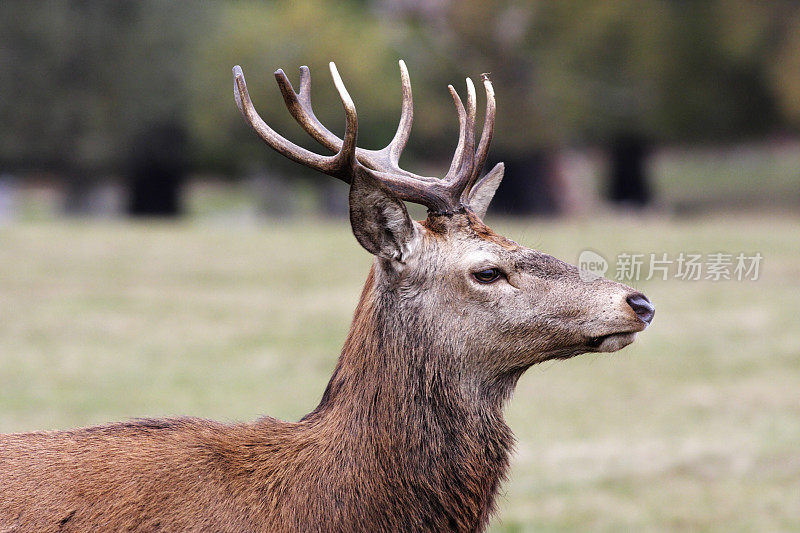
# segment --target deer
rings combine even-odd
[[[323,156],[294,144],[270,128],[253,107],[241,67],[233,67],[235,102],[249,125],[268,146],[287,158],[349,184],[349,224],[356,239],[374,258],[335,369],[316,409],[294,423],[265,417],[252,422],[226,424],[197,418],[141,419],[65,431],[10,434],[0,437],[0,531],[212,531],[217,532],[334,531],[484,531],[493,515],[498,492],[508,473],[514,438],[502,414],[521,375],[534,364],[590,352],[614,352],[628,345],[651,323],[656,309],[643,293],[606,278],[585,279],[577,268],[542,252],[524,247],[486,227],[482,219],[505,171],[501,162],[481,176],[494,130],[496,107],[493,85],[485,74],[486,111],[480,139],[476,141],[476,90],[468,77],[466,106],[453,86],[449,86],[459,120],[459,139],[448,171],[442,178],[415,174],[398,166],[412,127],[413,108],[410,78],[405,63],[400,61],[402,101],[399,125],[391,142],[379,151],[357,147],[358,113],[333,62],[329,69],[344,109],[345,131],[340,139],[317,119],[311,106],[310,69],[302,66],[298,92],[281,69],[274,73],[286,106],[301,127],[332,154]],[[404,202],[418,203],[428,209],[425,221],[412,220]]]

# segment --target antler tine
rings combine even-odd
[[[410,178],[430,183],[439,182],[438,178],[419,175],[407,171],[399,167],[399,160],[409,138],[413,120],[413,101],[410,77],[405,63],[402,59],[398,61],[400,69],[402,97],[401,114],[396,132],[391,142],[381,150],[374,150],[358,149],[357,156],[364,165],[372,169],[380,171],[389,171]]]
[[[466,108],[467,114],[466,139],[465,142],[465,157],[462,162],[462,172],[467,172],[471,174],[471,170],[474,165],[475,156],[474,152],[475,146],[476,95],[475,87],[471,79],[472,78],[466,77],[467,93],[467,104]]]
[[[304,65],[300,67],[301,76],[300,83],[300,89],[298,94],[304,101],[308,101],[310,104],[310,92],[311,86],[310,71],[308,66]]]
[[[466,139],[466,133],[467,121],[465,108],[459,95],[452,85],[447,85],[454,102],[458,116],[459,124],[459,137],[457,146],[452,159],[450,167],[445,177],[445,181],[451,181],[462,164],[464,148]]]
[[[475,161],[471,176],[463,193],[468,193],[477,180],[484,165],[488,154],[488,150],[492,140],[495,121],[496,109],[496,105],[494,89],[488,74],[485,73],[481,75],[486,94],[486,109],[483,127],[480,140],[475,155]]]
[[[358,122],[356,110],[354,103],[347,90],[339,74],[334,62],[330,62],[329,66],[334,83],[342,101],[345,110],[346,120],[346,125],[344,139],[341,148],[334,159],[343,167],[341,169],[352,170],[356,162],[356,142],[357,138]]]
[[[333,152],[337,152],[341,146],[342,140],[330,131],[318,120],[313,111],[310,95],[310,72],[307,66],[300,66],[301,73],[300,88],[296,94],[291,83],[282,69],[278,69],[275,73],[275,77],[289,112],[307,133],[318,142]]]
[[[460,126],[459,141],[450,169],[445,179],[454,197],[458,199],[468,185],[473,173],[475,158],[474,147],[475,137],[476,98],[474,85],[471,79],[467,77],[466,81],[467,89],[467,105],[465,110],[461,101],[454,89],[449,86],[458,110]]]
[[[401,83],[402,95],[401,114],[397,130],[392,140],[385,149],[387,151],[389,161],[394,169],[399,169],[399,159],[408,141],[413,121],[413,102],[410,78],[405,62],[401,59],[399,63],[401,74]]]

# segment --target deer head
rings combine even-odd
[[[346,129],[343,141],[323,126],[316,118],[311,107],[309,69],[301,66],[300,92],[296,92],[281,69],[274,73],[288,109],[305,131],[336,155],[321,156],[297,146],[275,133],[257,114],[249,97],[241,69],[234,67],[236,103],[251,126],[268,145],[291,159],[349,183],[350,220],[354,234],[363,247],[376,257],[372,282],[376,293],[393,295],[395,311],[417,325],[414,333],[423,336],[428,349],[445,354],[459,354],[462,360],[448,362],[458,370],[464,381],[494,395],[498,392],[485,389],[512,382],[529,366],[550,358],[565,358],[584,352],[612,352],[632,343],[637,333],[649,326],[655,310],[645,295],[619,283],[604,279],[582,280],[577,268],[539,251],[528,249],[490,230],[481,220],[502,178],[502,162],[478,180],[487,155],[495,119],[494,89],[487,75],[482,76],[486,94],[486,115],[480,140],[475,147],[476,88],[468,77],[466,109],[454,88],[449,86],[459,118],[459,141],[448,172],[442,179],[414,174],[400,168],[397,162],[410,134],[413,110],[410,80],[405,64],[400,60],[403,100],[399,127],[391,143],[379,151],[356,148],[357,118],[355,107],[333,63],[330,70],[345,109]],[[420,223],[410,219],[402,200],[427,206],[428,219]]]

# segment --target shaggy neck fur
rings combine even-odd
[[[493,509],[495,495],[506,474],[513,436],[502,418],[500,403],[463,384],[464,372],[458,365],[461,354],[449,352],[433,343],[434,327],[416,314],[397,308],[405,302],[381,283],[376,286],[374,271],[369,276],[339,361],[319,406],[301,422],[323,430],[338,442],[337,448],[342,452],[341,463],[360,470],[352,479],[359,487],[341,487],[335,491],[343,500],[358,495],[356,506],[371,506],[363,517],[394,530],[434,530],[479,531],[484,528]],[[341,480],[351,479],[346,472],[341,472]]]

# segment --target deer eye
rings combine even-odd
[[[473,276],[478,282],[486,284],[491,283],[495,281],[501,277],[502,273],[499,269],[495,268],[489,268],[473,273]]]

